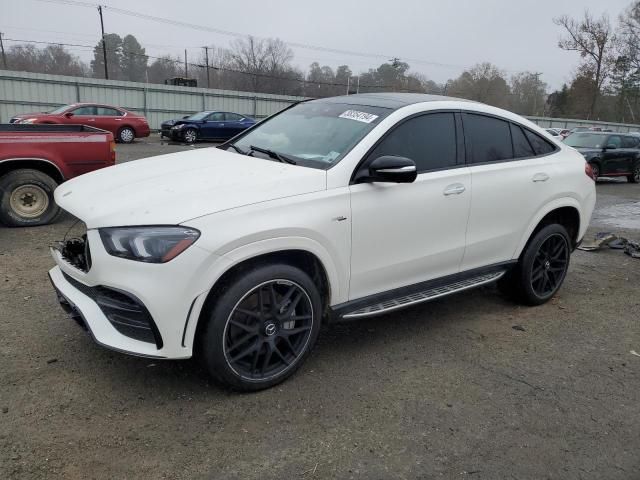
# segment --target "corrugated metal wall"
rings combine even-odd
[[[304,99],[300,97],[210,89],[169,86],[162,85],[18,72],[0,70],[0,123],[5,122],[14,114],[50,110],[62,105],[77,102],[95,102],[119,106],[135,112],[145,114],[152,129],[158,129],[162,121],[205,110],[217,110],[230,111],[258,118],[263,118],[277,112],[291,104]],[[570,119],[539,117],[526,117],[543,127],[571,128],[579,126],[600,127],[622,132],[640,131],[639,125]]]
[[[170,86],[63,76],[8,71],[0,70],[0,123],[7,122],[11,116],[21,113],[50,110],[61,105],[78,102],[93,102],[119,106],[137,113],[145,114],[151,127],[157,129],[162,121],[205,110],[217,110],[230,111],[258,118],[263,118],[277,112],[293,103],[304,99],[300,97],[210,89]]]

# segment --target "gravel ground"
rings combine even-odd
[[[53,265],[46,245],[62,236],[72,220],[64,219],[53,226],[0,230],[0,479],[78,478],[259,479],[302,478],[422,479],[435,478],[510,479],[640,479],[640,358],[630,351],[640,352],[640,262],[618,251],[575,252],[565,285],[551,303],[535,308],[520,307],[504,300],[492,286],[371,320],[326,327],[311,358],[292,379],[273,389],[255,394],[233,394],[213,386],[193,361],[154,361],[121,355],[99,347],[60,310],[45,272]],[[612,231],[640,240],[640,186],[619,182],[600,182],[598,208],[589,232]],[[156,139],[118,147],[119,162],[192,147],[162,144]]]

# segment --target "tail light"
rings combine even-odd
[[[585,163],[585,174],[593,180],[596,181],[596,178],[592,168],[590,164],[586,162]]]
[[[110,153],[111,163],[114,164],[115,164],[116,158],[116,144],[114,140],[112,138],[109,143],[110,147]]]

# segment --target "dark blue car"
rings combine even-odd
[[[254,125],[257,121],[252,118],[232,112],[204,111],[176,120],[169,120],[161,124],[161,136],[187,143],[194,143],[199,140],[226,140]]]

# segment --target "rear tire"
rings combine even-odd
[[[635,167],[632,174],[627,177],[629,183],[640,183],[640,163],[638,163]]]
[[[118,132],[117,138],[119,143],[127,144],[132,143],[135,139],[135,134],[134,130],[130,127],[122,127]]]
[[[569,264],[571,248],[571,242],[567,231],[562,225],[552,224],[544,227],[532,237],[522,253],[517,265],[500,280],[498,285],[502,292],[519,303],[531,306],[540,305],[551,299],[557,292],[565,279]]]
[[[53,193],[57,185],[56,180],[37,170],[29,169],[21,169],[9,172],[0,178],[0,222],[10,227],[19,227],[45,225],[53,222],[60,214],[61,210],[55,203]]]
[[[310,353],[319,335],[322,312],[322,300],[318,289],[311,278],[302,270],[285,263],[258,266],[230,280],[219,294],[211,301],[203,318],[206,323],[200,337],[199,356],[212,378],[224,386],[241,391],[255,391],[271,387],[287,379],[299,368]]]

